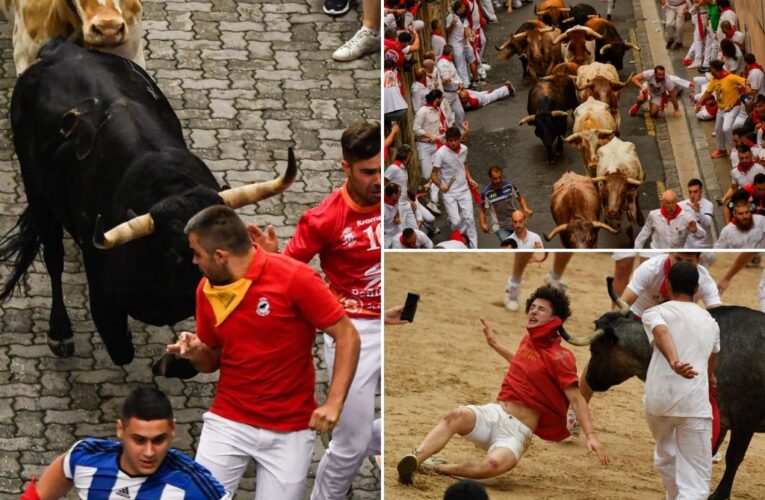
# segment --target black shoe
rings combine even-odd
[[[666,49],[670,49],[672,46],[674,42],[674,40],[673,39],[669,39],[666,44],[665,47]]]
[[[609,22],[612,18],[612,14],[607,14],[607,20],[609,20]]]
[[[698,72],[703,74],[708,72],[709,71],[709,67],[705,66],[702,66],[698,68]]]
[[[331,16],[339,16],[343,15],[349,11],[350,0],[325,0],[323,9],[324,13],[325,13]]]
[[[673,48],[676,50],[681,48],[683,47],[683,43],[680,41],[679,41],[675,43]]]

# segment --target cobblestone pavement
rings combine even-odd
[[[203,159],[221,182],[233,186],[274,177],[286,167],[286,148],[294,143],[300,170],[296,183],[284,194],[239,212],[257,225],[274,224],[283,241],[292,235],[299,216],[342,183],[339,139],[343,128],[357,120],[379,118],[379,57],[368,57],[349,63],[333,63],[330,53],[360,27],[360,5],[338,20],[321,13],[322,0],[264,1],[177,1],[143,0],[148,70],[169,99],[182,122],[189,146]],[[86,282],[79,254],[70,239],[67,243],[64,280],[65,298],[75,334],[76,356],[69,359],[55,359],[44,343],[50,307],[50,284],[41,259],[36,262],[27,280],[27,289],[1,306],[0,310],[0,498],[17,498],[23,484],[75,441],[86,436],[113,437],[118,410],[123,397],[135,386],[155,384],[170,395],[178,422],[176,447],[193,454],[201,428],[201,418],[214,392],[214,376],[199,376],[188,382],[152,377],[149,365],[181,329],[194,327],[189,321],[172,329],[147,326],[131,320],[137,359],[125,368],[112,365],[89,317]],[[24,208],[25,198],[12,148],[8,110],[15,78],[8,22],[0,21],[0,233],[7,231]],[[352,499],[380,498],[379,472],[367,462],[354,483]],[[327,389],[320,337],[315,347],[319,398]],[[239,498],[251,498],[255,480],[251,469],[241,484]],[[317,460],[311,466],[307,491],[312,487]],[[322,456],[322,444],[317,440],[316,457]],[[9,269],[0,267],[0,280]]]

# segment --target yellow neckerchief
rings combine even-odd
[[[216,320],[216,327],[220,325],[236,308],[244,298],[249,288],[252,283],[252,279],[242,278],[228,285],[218,286],[212,286],[208,280],[206,280],[203,289],[204,293],[212,307]]]

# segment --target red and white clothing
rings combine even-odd
[[[668,277],[670,262],[668,255],[662,254],[651,258],[639,265],[635,270],[628,284],[627,288],[639,298],[631,305],[630,310],[637,316],[642,316],[647,309],[669,300]],[[707,309],[722,304],[716,284],[705,267],[697,266],[699,274],[699,290],[694,297],[694,301],[702,300]]]
[[[463,104],[463,108],[466,110],[471,110],[481,108],[498,100],[506,98],[510,95],[510,91],[505,85],[501,85],[500,87],[492,91],[480,91],[466,90],[468,96],[467,105]]]
[[[414,229],[415,234],[417,239],[416,245],[416,249],[433,249],[433,244],[429,237],[423,232],[417,229]],[[404,244],[403,232],[396,235],[393,239],[391,249],[401,249],[405,250],[412,249]]]
[[[426,103],[425,97],[428,93],[430,91],[426,85],[420,82],[415,80],[411,86],[411,97],[413,112],[416,114],[419,109]]]
[[[762,67],[758,64],[757,64],[747,66],[747,73],[746,75],[747,83],[751,89],[756,90],[758,95],[765,95],[765,72]]]
[[[451,185],[448,191],[443,194],[444,204],[452,231],[457,229],[461,233],[466,234],[469,240],[468,244],[469,248],[477,248],[477,233],[473,208],[473,198],[467,180],[467,173],[466,168],[468,147],[461,145],[457,152],[446,146],[441,146],[435,156],[434,167],[440,169],[440,179],[443,184]]]
[[[444,46],[447,44],[446,38],[444,36],[442,32],[438,31],[439,32],[432,32],[431,37],[431,48],[434,52],[436,59],[442,55]]]
[[[715,245],[715,248],[740,249],[761,249],[765,248],[765,216],[752,214],[753,222],[752,228],[747,231],[742,231],[733,223],[729,223],[723,228]]]
[[[385,248],[390,248],[393,240],[393,236],[401,232],[401,216],[399,213],[398,204],[386,196],[384,199],[384,244]],[[397,215],[399,219],[397,223],[396,221]]]
[[[757,174],[761,173],[765,174],[765,167],[759,163],[755,162],[751,162],[748,166],[742,166],[738,160],[738,156],[736,154],[736,166],[731,169],[731,177],[732,181],[738,184],[738,188],[741,189],[750,184],[754,183],[754,179]],[[753,154],[757,154],[758,152],[753,151]]]
[[[678,206],[672,216],[665,215],[662,209],[656,209],[649,212],[645,224],[636,238],[634,248],[639,249],[643,248],[647,240],[652,237],[650,248],[655,249],[662,249],[681,248],[686,247],[686,238],[695,238],[702,241],[707,234],[703,227],[696,225],[697,229],[693,234],[687,227],[695,218]]]
[[[464,110],[458,97],[457,92],[460,83],[466,88],[470,85],[470,80],[463,80],[458,73],[456,66],[452,59],[442,55],[437,62],[437,67],[440,73],[443,82],[444,100],[448,103],[452,110],[454,117],[454,125],[464,131],[463,123],[465,119]],[[449,80],[448,84],[446,80]]]
[[[400,212],[409,205],[407,194],[408,188],[408,172],[407,167],[398,160],[396,160],[387,167],[383,176],[389,181],[400,186],[401,190],[401,195],[398,203]]]
[[[713,243],[712,238],[712,227],[714,219],[714,204],[709,200],[702,197],[699,201],[699,206],[698,210],[694,209],[688,199],[678,202],[678,206],[684,211],[692,216],[701,227],[705,230],[706,234],[703,239],[693,238],[686,238],[685,248],[690,248],[701,249],[712,248]]]
[[[454,25],[447,35],[447,43],[453,47],[453,62],[460,79],[466,87],[470,85],[470,75],[468,67],[469,61],[466,56],[469,50],[469,42],[465,36],[469,23],[467,16],[463,19],[451,12],[446,16],[445,23],[448,32],[448,28],[454,21]],[[439,58],[439,68],[441,62]]]
[[[446,116],[441,108],[426,104],[417,111],[414,118],[413,131],[415,135],[417,149],[421,164],[421,171],[423,182],[427,182],[431,176],[436,153],[441,143],[444,139],[444,134],[447,127],[447,121]],[[430,186],[429,195],[430,201],[437,202],[438,198],[438,188],[434,184]],[[431,142],[428,136],[429,134],[438,138],[438,142]]]
[[[332,291],[350,318],[380,318],[381,288],[380,241],[382,234],[380,206],[360,207],[350,198],[345,185],[330,195],[316,207],[305,212],[299,222],[294,236],[284,250],[284,254],[306,263],[315,255],[319,255],[322,268]]]

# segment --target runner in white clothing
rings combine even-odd
[[[520,210],[515,210],[511,216],[512,223],[514,227],[514,233],[509,237],[517,243],[517,249],[521,250],[526,249],[542,249],[543,247],[542,239],[537,233],[527,230],[526,225],[526,216],[524,212]]]
[[[465,117],[464,110],[456,93],[469,85],[469,83],[462,80],[455,65],[454,53],[456,49],[450,45],[446,45],[443,49],[443,53],[438,59],[436,66],[439,70],[444,88],[444,97],[454,113],[455,125],[463,132],[465,128],[463,123]]]
[[[426,104],[417,111],[414,120],[413,127],[418,153],[420,159],[422,180],[426,181],[431,178],[435,155],[439,146],[443,143],[447,124],[446,117],[441,108],[443,97],[442,91],[436,89],[429,92],[426,96]],[[438,195],[438,188],[435,184],[431,184],[429,190],[429,199],[426,205],[434,214],[439,215],[441,211],[437,209]]]
[[[430,90],[427,86],[427,74],[423,68],[416,68],[414,71],[415,80],[411,86],[411,97],[413,112],[416,114],[419,109],[426,103],[425,97]]]
[[[444,203],[452,230],[458,230],[467,236],[469,248],[477,248],[477,234],[473,206],[473,200],[470,190],[477,188],[477,183],[473,180],[467,160],[467,147],[461,144],[462,133],[455,127],[451,127],[445,132],[446,144],[436,152],[432,177],[433,182],[438,186],[442,194]]]
[[[469,45],[469,39],[470,35],[469,22],[466,16],[467,12],[467,7],[463,0],[456,0],[452,5],[452,11],[446,17],[445,22],[446,28],[447,42],[453,49],[453,61],[460,79],[466,87],[470,86],[471,80],[468,66],[469,62],[466,57],[467,53],[466,49]],[[442,54],[446,54],[445,49]]]
[[[391,249],[433,249],[433,244],[426,234],[418,229],[407,228],[393,237]]]
[[[689,198],[678,203],[682,210],[692,215],[700,227],[704,229],[706,235],[703,239],[691,238],[686,238],[685,248],[712,248],[713,243],[712,238],[712,227],[714,219],[714,204],[709,200],[703,197],[703,184],[699,179],[693,178],[688,183],[688,188]]]
[[[515,95],[515,90],[510,82],[505,82],[502,86],[492,91],[476,91],[465,89],[458,92],[459,98],[464,110],[468,111],[478,109],[488,105],[496,101]]]
[[[709,386],[716,387],[714,371],[717,353],[720,349],[720,327],[709,313],[694,303],[693,296],[698,289],[699,274],[696,267],[686,261],[673,264],[669,272],[669,288],[672,300],[647,310],[641,319],[653,351],[646,375],[644,400],[646,419],[655,440],[654,464],[662,479],[668,498],[704,499],[709,495],[712,471],[712,460],[710,443],[712,436],[712,409],[709,399]]]
[[[648,239],[652,238],[650,247],[654,249],[660,249],[683,248],[686,244],[686,238],[695,238],[702,241],[706,235],[706,231],[699,225],[691,214],[683,210],[677,203],[677,195],[671,190],[666,190],[662,196],[661,201],[661,208],[653,210],[648,214],[645,224],[635,240],[634,248],[639,249],[643,248]]]
[[[733,198],[733,215],[730,223],[725,226],[721,232],[718,240],[715,245],[715,248],[728,249],[760,249],[765,248],[765,216],[750,213],[749,194],[745,191],[738,191]]]

